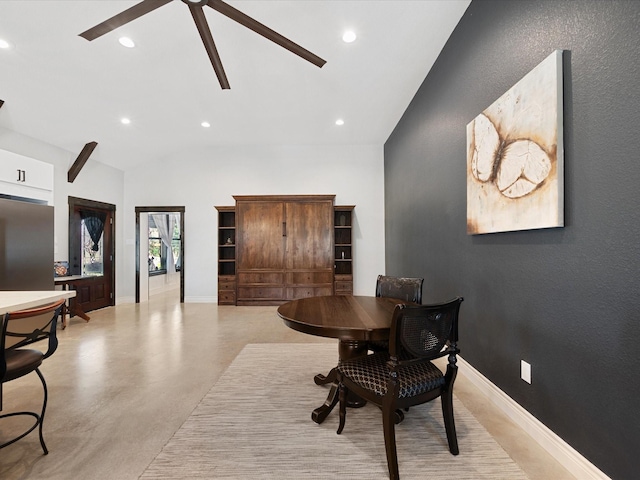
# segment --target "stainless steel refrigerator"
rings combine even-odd
[[[0,198],[0,290],[54,290],[53,268],[54,264],[54,207],[42,204],[4,198]]]

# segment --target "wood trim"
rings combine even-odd
[[[74,181],[89,158],[93,151],[97,145],[97,142],[93,141],[86,144],[70,168],[68,172],[68,182],[71,183]]]
[[[110,210],[114,212],[116,211],[116,206],[108,203],[90,200],[80,198],[71,196],[68,196],[68,202],[70,207],[73,205],[77,206],[97,209],[101,209]]]
[[[334,201],[335,197],[335,193],[331,195],[234,195],[233,197],[236,201],[272,201],[276,202],[297,201]]]

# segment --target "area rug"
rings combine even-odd
[[[246,346],[145,471],[141,479],[331,479],[388,479],[380,410],[372,405],[348,410],[345,429],[341,435],[337,435],[338,417],[337,406],[321,426],[311,420],[311,411],[324,402],[329,388],[313,384],[313,375],[327,372],[337,363],[337,344],[251,344]],[[403,480],[448,479],[527,479],[526,475],[456,398],[454,408],[460,453],[457,457],[449,454],[439,400],[411,408],[404,420],[396,429],[400,475]]]

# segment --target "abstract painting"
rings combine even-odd
[[[467,235],[558,227],[564,226],[563,157],[563,125],[562,50],[556,50],[497,100],[467,125]]]

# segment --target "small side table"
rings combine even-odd
[[[88,322],[90,318],[81,308],[76,298],[69,299],[69,306],[64,306],[62,310],[62,328],[66,329],[66,316],[67,312],[71,315],[76,315]],[[62,291],[69,290],[76,290],[74,283],[79,280],[90,277],[80,275],[54,277],[54,284],[62,286]]]

